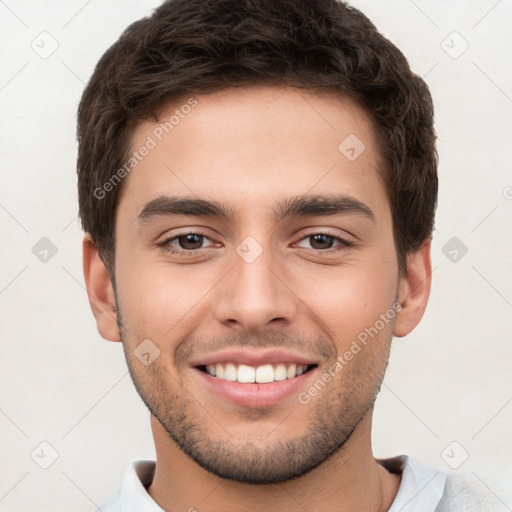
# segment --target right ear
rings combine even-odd
[[[83,240],[83,270],[87,292],[91,309],[96,320],[97,328],[100,335],[105,339],[111,341],[121,341],[119,330],[117,323],[116,302],[112,284],[110,276],[99,254],[90,234],[86,233]]]

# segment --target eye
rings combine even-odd
[[[354,243],[344,238],[332,235],[325,233],[315,233],[306,236],[300,240],[299,246],[304,247],[304,246],[300,244],[305,241],[310,244],[310,247],[305,247],[306,248],[310,248],[314,250],[321,251],[333,251],[342,250],[353,246]]]
[[[178,234],[159,243],[157,245],[162,248],[165,252],[169,252],[175,254],[179,254],[192,253],[205,248],[205,240],[210,240],[205,234],[198,232],[189,232],[187,233]]]

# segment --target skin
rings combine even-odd
[[[135,167],[125,181],[116,217],[115,292],[109,275],[88,233],[83,239],[84,272],[90,303],[102,338],[123,343],[129,369],[139,393],[149,407],[157,457],[156,473],[148,492],[163,509],[208,511],[265,510],[387,511],[398,490],[400,476],[388,473],[373,457],[371,445],[372,407],[385,371],[392,337],[403,337],[416,327],[424,312],[430,291],[430,239],[408,257],[407,275],[399,277],[389,200],[378,171],[380,163],[369,116],[351,100],[327,94],[319,95],[284,87],[250,87],[197,96],[198,105]],[[303,354],[319,363],[300,389],[304,392],[344,354],[363,330],[373,325],[398,300],[401,310],[305,405],[294,394],[269,407],[249,407],[232,404],[205,387],[191,363],[218,348],[246,347],[248,351],[277,346]],[[271,212],[278,201],[295,196],[345,194],[363,203],[374,213],[374,220],[357,213],[275,219]],[[233,217],[220,219],[187,215],[150,217],[143,223],[137,219],[145,204],[160,195],[183,196],[222,201],[233,210]],[[171,247],[187,253],[179,257],[157,245],[175,235],[198,231],[206,235],[198,249],[187,251],[175,238]],[[351,162],[337,148],[351,133],[365,143],[365,150]],[[133,351],[147,338],[161,351],[149,366],[143,365]],[[263,251],[255,261],[248,263],[235,250],[250,235]],[[354,245],[337,250],[314,242],[312,235],[320,233],[349,240]],[[144,122],[133,133],[132,150],[141,147],[159,123]],[[161,113],[166,120],[180,104],[173,104]],[[328,239],[338,249],[337,239]]]

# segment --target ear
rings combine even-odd
[[[89,233],[86,233],[83,240],[83,269],[87,292],[91,309],[96,320],[98,331],[103,338],[110,341],[121,341],[120,335],[117,323],[117,318],[115,297],[110,276],[103,262]]]
[[[398,294],[401,307],[396,316],[393,334],[397,337],[402,337],[410,333],[419,323],[425,311],[430,294],[431,284],[431,258],[430,254],[431,246],[431,238],[428,238],[421,246],[418,250],[408,255],[407,260],[407,271],[406,276],[401,279]]]

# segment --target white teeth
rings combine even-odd
[[[237,377],[238,382],[243,383],[254,383],[255,381],[255,376],[256,372],[254,368],[249,366],[243,365],[239,365],[238,370],[238,379]]]
[[[229,363],[225,365],[224,374],[224,379],[230,381],[237,381],[238,374],[235,366],[233,363]]]
[[[225,378],[224,377],[224,366],[221,364],[216,364],[215,367],[216,376],[221,379]]]
[[[293,364],[289,366],[287,370],[287,378],[292,378],[296,376],[296,366],[297,365]]]
[[[292,364],[286,365],[281,363],[276,365],[267,364],[256,367],[241,364],[237,366],[233,363],[222,364],[218,363],[206,365],[206,372],[212,376],[220,379],[234,382],[235,381],[242,383],[267,383],[289,379],[302,375],[307,370],[307,365],[302,365]]]
[[[256,382],[261,383],[268,383],[274,381],[274,370],[271,364],[261,366],[257,367],[256,372]]]
[[[274,370],[274,380],[277,381],[281,381],[286,379],[287,377],[287,373],[286,366],[283,364],[278,364]]]

